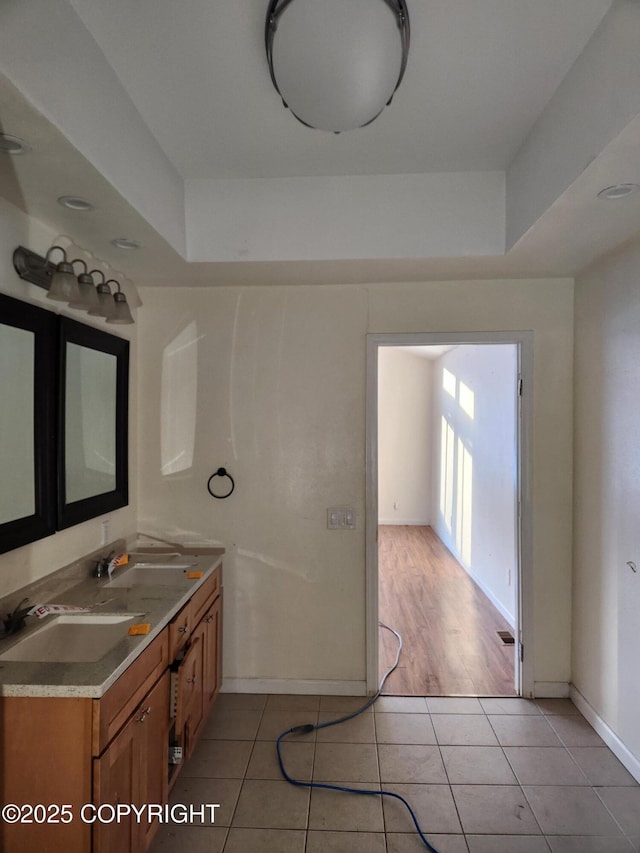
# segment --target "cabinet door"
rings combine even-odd
[[[144,700],[138,713],[134,715],[138,727],[137,734],[141,741],[140,747],[141,769],[140,800],[142,804],[166,804],[168,797],[167,789],[168,783],[168,741],[169,719],[169,672],[167,671]],[[140,850],[147,850],[158,827],[158,821],[156,817],[152,823],[142,822],[140,826]]]
[[[221,680],[221,653],[222,649],[221,636],[221,598],[219,597],[211,606],[203,621],[206,626],[206,633],[204,638],[203,675],[204,713],[206,715],[217,695]]]
[[[188,687],[188,694],[185,698],[185,737],[187,757],[191,755],[203,720],[203,663],[204,641],[206,630],[205,622],[200,622],[193,633],[191,646],[188,657],[190,657],[189,668],[186,672]]]
[[[94,803],[96,807],[107,804],[115,807],[119,804],[139,804],[140,770],[140,739],[138,735],[139,724],[133,716],[113,741],[101,757],[94,760]],[[105,823],[97,821],[93,824],[93,853],[138,853],[139,826],[129,817],[122,820]]]

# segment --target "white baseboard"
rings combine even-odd
[[[534,684],[534,694],[535,698],[569,698],[570,694],[570,686],[568,682],[542,682],[536,681]]]
[[[254,678],[225,678],[221,686],[221,693],[291,694],[308,695],[355,696],[366,696],[366,681],[344,681]]]
[[[570,698],[596,732],[635,779],[640,783],[640,760],[625,745],[602,718],[598,714],[575,686],[570,684]]]

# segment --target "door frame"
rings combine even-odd
[[[366,378],[366,436],[365,553],[366,575],[365,601],[366,639],[366,677],[367,693],[373,695],[378,688],[379,631],[378,572],[378,352],[381,347],[448,345],[515,344],[517,349],[517,393],[516,458],[516,556],[518,564],[516,575],[516,617],[517,635],[514,653],[516,689],[521,696],[534,697],[533,639],[533,556],[531,472],[531,442],[533,367],[533,331],[515,331],[428,333],[373,333],[367,335]]]

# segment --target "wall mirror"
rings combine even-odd
[[[128,503],[128,385],[129,343],[125,340],[67,318],[60,318],[60,378],[58,429],[58,528],[62,529],[123,506]]]
[[[10,297],[0,294],[0,553],[15,549],[78,523],[128,504],[128,393],[129,341]]]
[[[55,531],[55,410],[57,317],[49,312],[0,294],[0,554],[49,535]]]

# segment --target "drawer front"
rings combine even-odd
[[[94,700],[93,756],[99,755],[125,723],[133,711],[169,665],[169,642],[168,629],[165,629],[131,665],[100,700]]]

